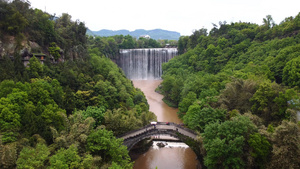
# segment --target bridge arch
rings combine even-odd
[[[183,136],[196,140],[197,134],[193,131],[189,129],[182,127],[182,126],[175,123],[157,122],[156,126],[152,125],[148,125],[136,130],[132,131],[131,131],[120,136],[118,137],[124,139],[123,143],[128,149],[129,150],[136,144],[140,141],[150,137],[153,136],[163,135],[167,135],[172,137],[177,138],[182,141],[185,142],[179,135]]]

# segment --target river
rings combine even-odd
[[[155,169],[157,166],[157,169],[196,169],[197,164],[196,155],[186,144],[182,143],[174,143],[168,142],[168,146],[162,148],[158,148],[155,144],[145,153],[139,156],[134,165],[134,169]],[[163,95],[159,94],[155,92],[155,88],[163,81],[161,80],[132,80],[135,87],[141,89],[144,93],[147,99],[150,106],[150,111],[154,112],[157,116],[157,120],[161,122],[168,122],[183,123],[178,117],[176,113],[178,109],[170,107],[162,101]]]

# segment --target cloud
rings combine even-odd
[[[236,22],[240,21],[261,24],[263,19],[266,15],[271,15],[276,23],[280,23],[285,18],[291,16],[295,16],[300,12],[298,8],[300,3],[299,0],[287,0],[283,1],[265,0],[254,0],[250,1],[238,0],[188,0],[181,1],[161,0],[102,0],[87,0],[83,1],[63,0],[30,0],[32,7],[44,10],[52,14],[61,15],[61,13],[69,13],[73,20],[79,19],[81,21],[85,22],[86,26],[92,30],[109,29],[115,30],[124,29],[132,30],[139,29],[154,29],[159,28],[179,32],[183,35],[190,35],[194,29],[207,28],[209,31],[212,27],[212,23],[219,23],[219,21]]]

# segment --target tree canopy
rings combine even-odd
[[[156,119],[155,115],[149,111],[149,106],[143,93],[132,85],[131,81],[126,78],[122,70],[112,61],[118,58],[119,48],[137,48],[162,47],[167,43],[177,45],[177,42],[164,40],[158,41],[143,38],[137,39],[130,36],[117,35],[110,37],[87,37],[85,24],[79,20],[73,21],[71,15],[63,14],[58,17],[30,7],[30,2],[22,0],[0,1],[0,40],[2,44],[10,43],[10,38],[14,41],[12,53],[0,54],[0,168],[132,168],[132,163],[129,158],[127,149],[116,136],[143,126]],[[297,168],[299,164],[300,149],[299,124],[296,115],[299,110],[299,73],[300,13],[294,17],[288,17],[279,24],[275,24],[270,14],[263,19],[262,25],[243,22],[230,23],[220,22],[210,30],[204,28],[194,31],[192,35],[181,37],[178,42],[178,50],[180,55],[163,64],[163,79],[161,90],[165,100],[180,109],[178,113],[187,127],[199,132],[199,155],[207,168]],[[27,65],[23,63],[25,56],[32,56]],[[28,42],[37,47],[26,50]],[[43,64],[37,57],[45,56]]]
[[[96,45],[100,36],[92,40],[86,36],[86,28],[83,22],[71,20],[71,16],[67,14],[57,17],[37,9],[31,9],[29,1],[15,0],[10,2],[6,1],[0,1],[1,16],[0,23],[0,43],[8,43],[5,37],[16,37],[23,41],[29,41],[40,46],[40,48],[27,51],[20,54],[18,50],[26,47],[26,43],[20,43],[13,57],[0,55],[0,68],[1,72],[0,87],[0,168],[125,168],[132,168],[132,164],[126,147],[122,145],[123,140],[115,139],[118,135],[143,126],[156,119],[155,115],[149,111],[149,106],[143,93],[134,87],[130,80],[126,78],[122,70],[104,54],[115,55],[121,45],[136,48],[136,42],[131,36],[122,37],[121,41],[117,43],[118,37],[108,38]],[[159,45],[157,41],[141,40],[148,45]],[[32,56],[25,67],[22,61],[25,56]],[[43,63],[40,56],[45,56]],[[103,47],[103,42],[108,45]],[[51,55],[54,60],[50,61]]]
[[[280,157],[276,164],[284,168],[289,161],[292,166],[300,165],[298,161],[288,157],[288,153],[283,150],[288,148],[283,144],[275,144],[274,139],[284,141],[283,137],[279,138],[273,132],[281,129],[283,125],[293,125],[298,126],[288,131],[298,133],[293,139],[299,142],[299,121],[297,125],[296,115],[299,110],[299,69],[300,13],[294,17],[288,17],[279,24],[275,24],[271,16],[267,15],[262,25],[243,22],[230,23],[224,22],[217,23],[209,32],[204,28],[194,31],[191,36],[181,36],[178,42],[178,50],[181,55],[175,57],[168,62],[163,64],[163,81],[160,88],[164,96],[165,102],[179,108],[178,115],[189,128],[200,132],[203,143],[199,143],[200,154],[199,158],[203,157],[205,167],[212,168],[270,168],[275,167],[270,161]],[[295,149],[293,156],[299,156],[299,143],[296,149],[291,143],[288,149]],[[286,154],[286,160],[278,154]],[[284,137],[294,137],[288,134]]]

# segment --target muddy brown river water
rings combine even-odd
[[[163,148],[159,148],[155,145],[150,148],[147,152],[139,156],[139,157],[135,162],[134,169],[155,169],[157,166],[157,169],[196,169],[197,164],[196,155],[186,144],[182,143],[174,143],[168,142],[168,146]],[[176,113],[178,109],[170,107],[162,101],[163,95],[159,94],[155,92],[155,88],[163,81],[161,80],[133,80],[133,83],[136,88],[140,88],[144,93],[147,99],[150,106],[150,111],[154,112],[157,116],[157,120],[161,122],[168,122],[183,123],[178,117]]]

